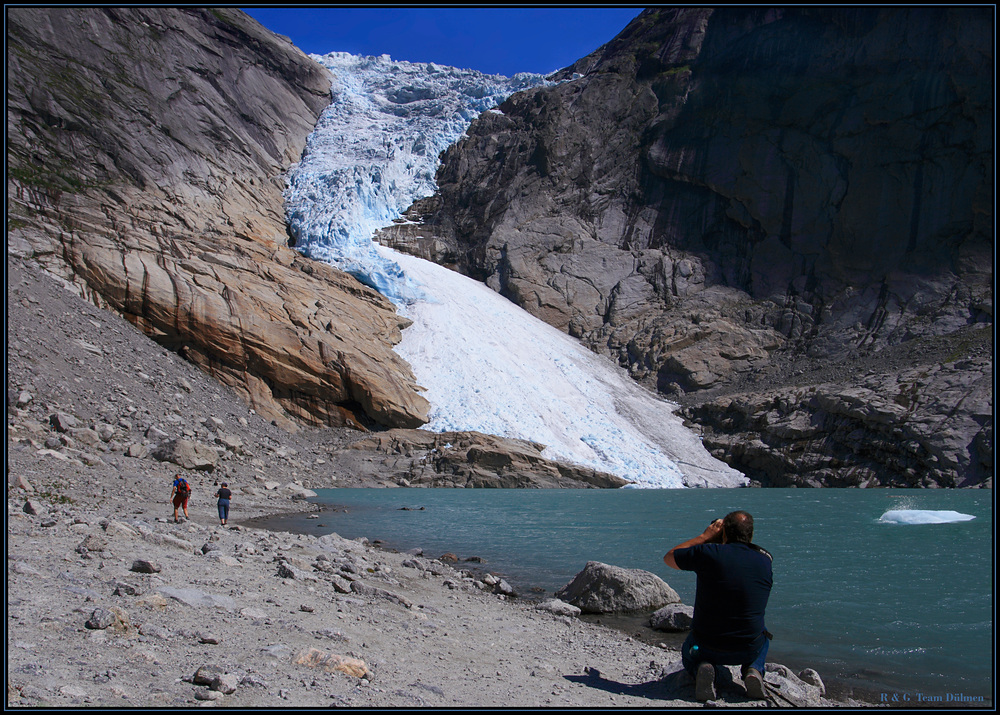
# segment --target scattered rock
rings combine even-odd
[[[115,616],[110,610],[103,608],[98,608],[93,611],[90,617],[85,624],[88,629],[99,630],[103,630],[108,628],[114,624],[115,620]]]
[[[64,433],[78,426],[78,422],[74,416],[64,413],[59,412],[49,415],[49,422],[53,428],[59,432]]]
[[[40,501],[30,499],[25,501],[22,509],[24,513],[31,515],[41,515],[47,513],[47,508]]]
[[[802,681],[819,689],[821,696],[825,696],[826,693],[825,686],[818,672],[811,668],[807,668],[799,672],[798,676]]]
[[[666,605],[650,615],[649,624],[654,630],[667,631],[683,631],[690,630],[693,622],[693,607],[678,603]]]
[[[303,581],[317,581],[318,579],[315,575],[302,568],[297,567],[287,562],[278,563],[277,574],[281,578],[285,578]]]
[[[140,559],[138,559],[132,562],[131,570],[138,573],[142,573],[153,574],[162,572],[162,567],[156,563],[151,561]]]
[[[394,602],[406,608],[412,608],[413,604],[408,599],[404,597],[386,590],[371,586],[360,581],[353,581],[350,585],[351,592],[372,598]]]
[[[361,659],[329,653],[314,648],[310,648],[295,655],[292,660],[293,664],[322,669],[327,672],[341,672],[360,679],[372,680],[373,677],[365,662]]]
[[[236,692],[239,683],[239,679],[236,675],[229,673],[222,673],[215,676],[212,680],[209,686],[211,690],[219,692],[227,695]]]
[[[498,583],[493,586],[493,593],[509,597],[513,597],[517,595],[512,586],[501,578]]]
[[[138,630],[139,634],[143,636],[157,638],[163,640],[167,640],[171,637],[171,633],[167,628],[152,623],[146,622],[141,625]]]
[[[176,600],[190,607],[214,607],[226,610],[235,610],[236,603],[231,597],[212,594],[193,588],[178,588],[162,586],[158,590],[162,595]]]
[[[198,685],[210,685],[216,678],[224,673],[223,668],[217,665],[212,664],[208,664],[199,667],[194,674],[191,681]]]
[[[208,690],[199,689],[194,692],[195,699],[202,701],[217,701],[224,698],[224,693],[210,689]]]
[[[549,599],[537,605],[535,609],[551,613],[559,616],[572,617],[578,617],[581,613],[581,609],[573,605],[557,599]]]

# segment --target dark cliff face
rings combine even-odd
[[[391,351],[403,324],[389,301],[340,271],[305,260],[288,248],[283,206],[284,171],[298,159],[319,114],[329,103],[330,81],[325,69],[236,9],[107,8],[12,8],[7,11],[8,254],[36,261],[94,303],[115,310],[146,333],[241,392],[258,412],[286,424],[357,424],[369,420],[391,426],[415,427],[426,421],[427,403],[417,392],[409,367]]]
[[[607,45],[560,73],[563,84],[514,95],[495,113],[485,113],[443,157],[438,195],[412,207],[422,226],[387,232],[386,240],[453,265],[621,363],[641,382],[694,406],[689,415],[721,435],[717,454],[765,483],[890,484],[981,483],[992,471],[992,390],[984,397],[980,377],[992,371],[993,11],[973,8],[825,9],[648,9]],[[766,421],[737,420],[710,400],[722,392],[798,388],[809,372],[828,395],[859,388],[856,361],[880,374],[964,359],[960,391],[978,393],[949,447],[933,446],[933,437],[915,428],[914,412],[953,414],[964,398],[931,408],[929,397],[913,400],[892,424],[916,445],[888,464],[880,459],[864,417],[844,417],[837,430],[813,427],[837,422],[829,400],[786,395],[772,422],[807,420],[810,436],[781,437]],[[832,433],[842,434],[833,467],[774,457],[801,448],[814,455]],[[754,458],[736,456],[733,439],[764,444]],[[898,378],[899,392],[912,391],[915,378]]]

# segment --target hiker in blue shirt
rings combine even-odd
[[[186,479],[179,474],[176,474],[171,493],[171,497],[174,508],[174,519],[175,523],[179,523],[178,514],[178,509],[182,508],[185,520],[189,520],[188,511],[188,502],[191,491],[190,487]]]

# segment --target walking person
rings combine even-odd
[[[709,525],[703,533],[676,546],[664,556],[664,562],[672,568],[697,572],[697,582],[692,630],[683,644],[681,653],[683,666],[695,679],[696,700],[705,701],[715,699],[715,665],[739,665],[748,696],[753,699],[766,699],[763,677],[770,636],[763,621],[772,583],[772,557],[768,552],[752,543],[753,517],[745,511],[735,511]]]
[[[218,511],[221,525],[226,525],[228,520],[230,504],[232,494],[226,482],[223,482],[220,488],[215,495],[218,499]]]
[[[188,503],[191,491],[190,485],[182,475],[176,473],[171,492],[171,499],[173,503],[174,510],[173,514],[175,523],[179,523],[178,514],[178,509],[182,509],[185,520],[189,520],[188,511]]]

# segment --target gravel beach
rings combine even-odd
[[[332,453],[364,435],[350,430],[284,430],[252,413],[235,394],[113,315],[82,300],[36,269],[8,256],[7,475],[7,701],[11,707],[412,707],[610,708],[698,706],[673,646],[646,643],[612,628],[540,608],[539,602],[505,596],[496,579],[441,561],[438,554],[393,553],[361,540],[272,532],[252,526],[261,516],[310,510],[309,488],[375,486],[338,468]],[[861,703],[827,701],[821,683],[809,684],[778,664],[765,675],[778,695],[769,701],[749,701],[734,668],[723,673],[716,706],[847,706]],[[164,441],[211,446],[217,459],[214,466],[183,469],[156,450]],[[169,497],[173,475],[183,472],[193,486],[188,519],[174,524]],[[212,495],[223,480],[235,493],[229,525],[220,526]]]

